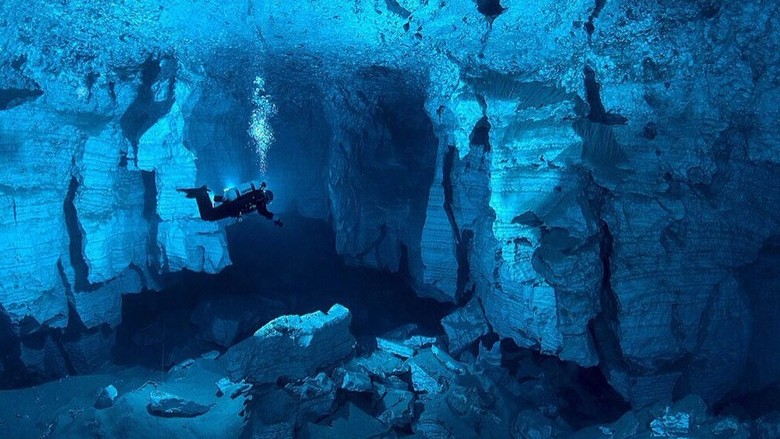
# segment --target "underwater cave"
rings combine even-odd
[[[780,5],[751,6],[749,2],[535,2],[464,0],[448,2],[405,0],[348,4],[312,2],[56,2],[9,0],[0,4],[0,204],[0,242],[6,262],[0,271],[0,436],[11,438],[576,438],[780,438],[780,345],[773,341],[780,309],[780,145],[778,63]]]

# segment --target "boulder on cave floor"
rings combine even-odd
[[[150,414],[166,418],[175,417],[189,418],[199,416],[209,411],[210,407],[206,405],[168,393],[155,390],[150,393],[150,401],[147,407]]]
[[[94,406],[97,409],[103,409],[111,407],[116,399],[118,395],[118,391],[115,386],[111,384],[102,388],[101,388],[96,399]]]
[[[390,346],[381,344],[362,356],[351,359],[334,370],[332,380],[322,373],[316,376],[290,382],[282,387],[278,384],[258,384],[253,388],[249,422],[246,432],[258,437],[292,437],[295,431],[296,437],[369,437],[402,436],[413,430],[422,437],[433,437],[451,428],[467,437],[479,437],[483,433],[493,437],[508,437],[511,419],[517,409],[516,402],[499,382],[482,374],[470,366],[454,359],[437,345],[397,339]],[[338,399],[334,391],[338,388],[345,390]],[[399,346],[412,347],[409,351]]]
[[[147,381],[139,385],[133,390],[123,391],[111,407],[96,412],[94,416],[100,437],[164,437],[170,439],[190,437],[216,438],[227,437],[238,437],[245,421],[241,415],[247,398],[245,394],[240,392],[233,398],[218,396],[215,385],[227,373],[217,361],[200,358],[195,360],[185,362],[165,374],[158,372],[146,376]]]
[[[271,383],[282,377],[290,379],[301,379],[312,375],[320,369],[335,364],[352,353],[356,342],[350,331],[351,312],[346,308],[336,303],[326,314],[320,311],[300,316],[294,315],[278,317],[255,332],[253,336],[231,347],[220,360],[226,367],[230,378],[234,381],[245,380],[250,383]]]

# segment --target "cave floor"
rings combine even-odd
[[[225,376],[224,369],[214,360],[203,358],[185,363],[186,367],[164,373],[140,367],[116,368],[113,372],[96,375],[71,376],[30,388],[0,391],[0,407],[4,408],[0,413],[0,438],[65,438],[110,437],[120,438],[191,437],[218,438],[237,437],[244,422],[241,416],[245,398],[242,394],[233,399],[229,395],[217,396],[217,382]],[[165,418],[151,415],[147,408],[151,394],[156,391],[179,395],[210,407],[208,412],[195,418]],[[120,395],[113,406],[103,409],[94,408],[99,390],[112,384]]]

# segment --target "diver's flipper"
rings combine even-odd
[[[204,185],[198,188],[181,188],[175,189],[179,192],[185,193],[187,198],[195,198],[198,194],[203,193],[207,193],[209,190],[206,185]]]

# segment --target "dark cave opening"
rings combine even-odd
[[[163,290],[123,296],[122,321],[117,330],[116,362],[127,364],[141,363],[155,369],[165,369],[178,361],[214,349],[223,350],[277,316],[322,311],[339,302],[353,312],[352,331],[359,337],[371,337],[412,322],[426,333],[441,333],[440,319],[454,307],[418,297],[410,286],[409,271],[418,250],[399,242],[400,264],[396,272],[355,267],[354,254],[338,255],[328,189],[333,129],[322,91],[316,84],[292,79],[313,76],[311,64],[297,59],[283,58],[255,71],[251,59],[230,52],[219,56],[230,60],[237,68],[208,70],[201,89],[186,102],[185,146],[198,156],[198,184],[206,184],[214,190],[258,176],[258,167],[248,130],[256,71],[261,71],[266,93],[275,97],[276,115],[271,117],[276,143],[269,153],[269,171],[265,178],[277,199],[271,209],[282,214],[286,226],[280,229],[253,215],[227,227],[228,248],[233,264],[216,275],[188,272],[165,274],[155,279]],[[358,72],[356,84],[346,79],[344,87],[356,89],[357,101],[341,103],[367,125],[366,132],[349,139],[356,156],[345,157],[356,162],[345,170],[345,178],[358,178],[348,183],[362,188],[363,204],[391,212],[416,212],[407,222],[403,233],[420,234],[427,200],[427,189],[433,180],[437,142],[424,109],[424,96],[417,83],[406,81],[403,72],[377,67]],[[143,172],[144,214],[150,225],[149,260],[158,260],[155,172]],[[148,60],[138,101],[164,75]],[[241,321],[233,334],[218,333],[226,321]],[[385,231],[385,247],[398,237],[380,222]],[[157,272],[162,267],[149,267],[152,274]],[[251,318],[241,313],[251,309]]]
[[[43,95],[43,91],[39,89],[27,89],[8,88],[4,89],[0,89],[0,111],[9,109],[25,103],[34,100]]]
[[[579,429],[598,423],[607,423],[614,422],[630,409],[630,404],[610,386],[601,370],[597,367],[585,368],[571,362],[563,361],[556,357],[542,354],[538,352],[517,346],[511,339],[502,339],[501,344],[503,355],[501,364],[522,385],[533,385],[535,379],[539,377],[550,385],[554,393],[548,396],[558,405],[561,416],[572,426]]]
[[[0,346],[4,346],[0,353],[0,364],[2,364],[2,369],[0,372],[0,383],[3,388],[24,387],[30,384],[27,379],[24,365],[20,358],[20,343],[15,326],[4,308],[0,305]]]
[[[68,234],[69,240],[69,249],[70,263],[74,270],[75,274],[73,289],[76,291],[91,291],[95,286],[91,285],[88,278],[89,274],[89,268],[83,253],[83,232],[79,223],[74,201],[79,185],[77,177],[72,177],[69,185],[67,194],[63,204],[63,213]]]
[[[478,12],[482,14],[488,18],[492,22],[496,17],[500,15],[507,9],[502,6],[500,0],[477,0],[477,8]]]
[[[586,92],[586,98],[590,108],[587,118],[594,122],[607,125],[625,125],[628,120],[624,116],[607,111],[604,106],[601,99],[601,86],[596,77],[596,71],[591,67],[586,65],[584,71],[584,77]]]
[[[474,234],[472,230],[461,230],[458,225],[453,208],[453,190],[452,175],[456,157],[458,152],[454,146],[449,146],[443,161],[443,175],[442,184],[444,191],[444,209],[452,231],[455,248],[456,259],[458,266],[456,284],[455,300],[459,303],[464,303],[470,298],[472,291],[467,291],[467,286],[470,276],[470,268],[468,255],[471,247]]]
[[[720,11],[722,6],[719,1],[714,1],[710,0],[712,1],[706,2],[702,5],[700,14],[702,18],[707,19],[712,19],[716,17]]]
[[[170,110],[174,100],[175,73],[172,69],[172,63],[167,60],[159,59],[150,56],[139,67],[140,81],[136,96],[120,119],[120,126],[125,137],[135,147],[142,135],[162,117],[166,115]],[[161,74],[167,83],[164,87],[165,93],[161,100],[157,102],[153,87],[160,79]]]
[[[780,310],[780,236],[772,236],[765,241],[755,260],[741,269],[738,276],[742,288],[747,294],[750,304],[752,318],[752,335],[745,371],[739,385],[713,407],[714,412],[725,416],[730,415],[746,420],[755,419],[780,410],[780,343],[775,335],[780,331],[780,321],[776,318]]]
[[[379,137],[377,147],[362,152],[358,159],[359,165],[366,165],[360,172],[371,179],[371,184],[378,196],[375,202],[391,209],[409,201],[415,213],[424,211],[427,201],[427,189],[432,185],[438,144],[431,123],[424,110],[423,92],[407,86],[392,93],[380,94],[376,99],[377,103],[373,117],[382,133]],[[403,84],[399,71],[381,72],[386,77],[382,79],[388,83]],[[416,226],[421,228],[422,224]]]
[[[482,146],[487,153],[491,150],[490,139],[490,133],[491,125],[487,116],[483,116],[475,125],[469,137],[470,145],[475,145]]]
[[[384,0],[388,10],[389,11],[398,15],[405,19],[409,18],[411,15],[410,11],[399,4],[397,0]]]
[[[160,250],[157,244],[156,240],[160,219],[157,213],[157,198],[156,175],[155,171],[141,171],[142,183],[144,191],[144,196],[143,215],[149,225],[149,232],[147,236],[147,247],[150,257],[148,263],[151,273],[155,273],[159,272],[159,260]]]
[[[595,5],[593,10],[584,26],[587,33],[589,37],[593,34],[595,30],[595,26],[594,21],[598,16],[605,5],[607,0],[595,0]]]
[[[215,275],[186,271],[162,276],[162,292],[147,291],[123,297],[123,322],[117,329],[117,347],[115,351],[115,361],[122,364],[141,364],[154,369],[166,368],[178,362],[211,350],[221,350],[225,348],[202,334],[211,330],[197,325],[214,323],[201,318],[204,312],[215,314],[220,318],[242,320],[245,310],[252,310],[251,323],[240,327],[235,342],[250,335],[259,327],[280,315],[301,314],[327,309],[335,303],[345,305],[352,313],[352,330],[358,339],[370,338],[410,323],[417,325],[421,333],[434,334],[441,332],[440,319],[453,309],[451,305],[419,298],[401,275],[382,271],[348,266],[336,253],[333,233],[326,222],[287,215],[284,228],[279,229],[260,218],[252,217],[228,227],[228,243],[233,264]]]

